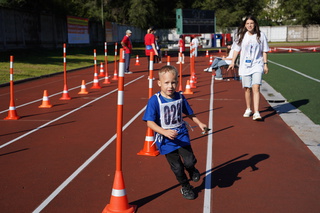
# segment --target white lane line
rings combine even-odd
[[[119,89],[115,89],[111,91],[110,92],[103,95],[81,106],[65,114],[42,125],[20,136],[10,141],[9,141],[2,145],[0,145],[0,149],[9,145],[39,130],[49,125],[50,124],[55,122],[77,111],[107,96],[117,91]],[[141,76],[131,81],[124,85],[125,86],[126,86],[142,78],[144,75]]]
[[[211,211],[211,200],[212,182],[211,184],[212,179],[211,175],[212,175],[212,154],[213,134],[213,111],[214,91],[214,76],[212,76],[211,83],[211,89],[209,109],[210,110],[209,117],[208,127],[211,128],[211,134],[208,134],[207,153],[206,172],[205,184],[204,195],[204,200],[203,213],[210,213]]]
[[[29,105],[34,103],[41,102],[42,100],[42,98],[39,99],[25,103],[26,104],[22,104],[18,106],[15,107],[18,108]],[[48,96],[49,98],[54,96],[59,95],[63,93],[63,91],[56,93]],[[73,91],[71,90],[77,89],[81,87],[81,84],[80,86],[72,87],[74,88],[69,88],[68,91]],[[0,111],[0,114],[7,112],[8,112],[9,109],[5,109],[7,110]],[[91,81],[89,82],[85,84],[87,85],[93,82],[94,81]],[[100,80],[102,80],[101,78]]]
[[[74,179],[75,179],[78,174],[82,171],[105,149],[116,139],[116,134],[111,138],[100,148],[88,159],[74,172],[55,190],[33,211],[33,213],[37,213],[42,211],[61,191]],[[123,126],[122,131],[124,131],[136,118],[140,116],[141,113],[145,110],[146,106],[140,110],[130,121]]]
[[[281,67],[285,68],[298,74],[310,79],[320,83],[320,80],[307,75],[291,68],[275,62],[270,60],[268,61],[270,62]]]

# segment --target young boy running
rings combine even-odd
[[[190,184],[187,176],[184,169],[186,169],[191,179],[195,182],[199,181],[200,177],[200,172],[194,167],[197,161],[192,150],[189,137],[188,130],[184,121],[183,122],[182,113],[183,113],[197,124],[204,133],[208,127],[203,123],[194,115],[193,111],[184,96],[177,92],[176,89],[178,82],[178,73],[175,67],[171,66],[164,66],[159,71],[159,77],[158,84],[160,88],[160,91],[151,97],[148,103],[143,119],[151,129],[156,132],[155,142],[161,154],[166,156],[166,158],[170,165],[172,170],[182,187],[181,192],[184,198],[192,200],[195,199],[195,195]]]

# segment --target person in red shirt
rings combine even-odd
[[[153,52],[154,54],[154,56],[158,56],[158,53],[156,49],[155,42],[155,37],[154,33],[155,31],[153,27],[150,27],[147,31],[147,33],[144,38],[145,48],[145,53],[148,59],[148,72],[150,69],[149,65],[150,63],[150,52]]]
[[[179,38],[178,47],[179,45],[179,53],[182,53],[182,56],[181,61],[183,65],[184,63],[184,58],[185,46],[185,42],[183,38],[183,35],[180,35]],[[177,63],[178,65],[180,62],[180,57],[177,58],[179,59]]]
[[[125,51],[125,74],[132,74],[132,71],[131,73],[129,69],[130,61],[130,55],[132,51],[132,44],[130,38],[131,34],[132,36],[132,31],[127,29],[126,34],[123,38],[121,42],[121,44]]]

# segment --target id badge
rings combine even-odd
[[[247,56],[245,60],[245,66],[249,67],[250,65],[251,67],[252,62],[251,58]]]

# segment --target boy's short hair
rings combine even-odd
[[[178,77],[178,73],[177,69],[173,66],[169,65],[166,65],[161,68],[160,69],[158,72],[159,78],[159,80],[161,75],[166,73],[169,72],[173,74],[177,79]]]

